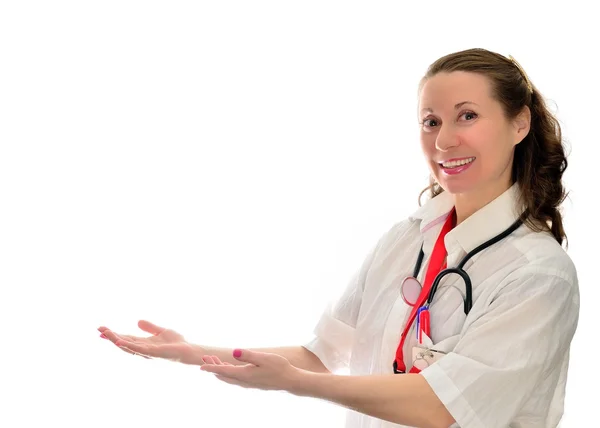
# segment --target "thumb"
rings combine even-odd
[[[157,335],[161,333],[166,329],[161,327],[160,327],[148,321],[144,320],[140,320],[138,323],[138,327],[142,330],[146,332],[150,333],[154,335]]]
[[[233,356],[236,360],[249,363],[254,365],[259,366],[263,365],[269,361],[270,354],[248,350],[244,349],[245,350],[239,349],[235,349],[233,352]]]

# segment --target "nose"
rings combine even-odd
[[[460,141],[459,137],[455,131],[449,126],[442,125],[438,131],[435,143],[436,149],[443,151],[447,151],[451,149],[460,145]]]

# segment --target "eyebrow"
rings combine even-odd
[[[460,108],[461,107],[465,104],[468,104],[479,105],[475,103],[470,101],[463,101],[456,104],[455,104],[454,108],[455,110]],[[433,110],[430,108],[423,108],[421,111],[422,113],[426,111],[433,113]]]

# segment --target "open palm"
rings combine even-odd
[[[187,342],[182,335],[171,329],[160,327],[146,320],[139,320],[138,327],[142,330],[152,335],[148,337],[141,337],[129,335],[118,334],[106,327],[102,327],[98,328],[103,337],[109,340],[126,352],[139,355],[145,358],[160,358],[186,364],[191,364],[202,365],[202,352],[198,352],[197,346]]]

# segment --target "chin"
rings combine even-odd
[[[451,194],[463,194],[468,193],[474,190],[476,190],[476,186],[470,185],[467,183],[449,183],[442,181],[438,181],[441,187],[447,192]]]

